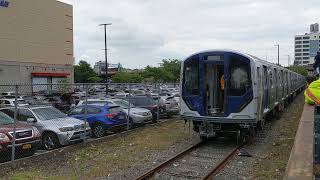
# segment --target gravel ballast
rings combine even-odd
[[[236,156],[223,171],[214,178],[217,179],[223,179],[227,180],[232,179],[283,179],[286,167],[294,141],[294,139],[303,109],[304,101],[303,93],[300,93],[288,107],[284,111],[279,119],[274,118],[266,122],[264,130],[259,132],[253,142],[245,146],[244,150],[248,152],[252,157]]]

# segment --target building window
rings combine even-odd
[[[296,53],[295,56],[301,56],[301,53]]]
[[[309,45],[303,45],[304,48],[309,47]]]
[[[295,57],[296,60],[301,60],[301,57]]]
[[[309,53],[303,53],[304,56],[309,56]]]
[[[301,41],[296,41],[296,44],[301,44],[303,42]]]
[[[309,43],[309,41],[303,41],[303,43]]]
[[[301,48],[303,46],[300,45],[296,45],[295,48]]]
[[[301,40],[303,38],[301,37],[295,37],[295,40]]]
[[[310,37],[309,36],[305,36],[305,37],[302,38],[304,39],[310,39]]]
[[[294,50],[297,52],[301,52],[303,50],[299,49]]]
[[[309,61],[303,61],[303,64],[305,64],[309,63]]]
[[[309,51],[309,49],[303,49],[304,52]]]
[[[309,59],[309,57],[303,57],[303,59]]]

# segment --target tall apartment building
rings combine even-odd
[[[319,25],[320,24],[316,23],[310,25],[310,32],[303,35],[296,35],[295,38],[295,53],[294,64],[297,65],[302,65],[306,66],[314,63],[314,58],[319,50],[320,50],[320,40]]]
[[[46,84],[57,83],[65,78],[70,82],[74,82],[74,71],[73,67],[74,63],[73,48],[73,9],[71,5],[55,0],[2,0],[0,8],[0,84],[14,84],[18,83],[25,84]],[[34,92],[52,88],[52,86],[43,86],[31,90]]]

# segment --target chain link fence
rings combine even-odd
[[[59,83],[57,84],[10,85],[0,85],[0,163],[9,162],[11,161],[13,166],[16,159],[31,156],[37,153],[45,152],[75,143],[85,143],[93,139],[139,127],[147,123],[155,123],[179,114],[179,84],[117,84],[113,83],[103,84],[69,84]]]

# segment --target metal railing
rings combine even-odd
[[[33,155],[38,149],[49,150],[77,142],[86,143],[93,133],[97,138],[99,129],[97,126],[102,127],[105,134],[117,132],[120,130],[128,130],[135,125],[143,124],[149,122],[156,123],[167,116],[178,113],[179,109],[174,101],[166,102],[166,98],[172,95],[179,96],[179,84],[159,84],[108,83],[108,91],[106,91],[106,84],[102,83],[94,84],[78,84],[59,83],[55,84],[30,84],[0,85],[0,163],[10,161],[14,168],[16,159]],[[105,117],[105,120],[111,120],[111,125],[103,124],[100,117]],[[68,133],[70,136],[63,136]],[[104,112],[108,113],[102,116]]]

